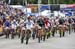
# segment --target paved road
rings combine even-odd
[[[26,43],[22,44],[20,43],[20,39],[17,38],[17,37],[14,39],[5,39],[4,37],[0,37],[0,49],[75,49],[75,33],[70,34],[72,35],[66,34],[66,36],[61,38],[60,38],[58,34],[57,33],[56,37],[52,37],[48,39],[44,42],[43,41],[40,43],[37,42],[37,39],[33,40],[31,38],[28,45],[24,44]]]

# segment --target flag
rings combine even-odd
[[[11,2],[11,0],[9,0],[8,3],[9,5]]]

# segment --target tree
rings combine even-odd
[[[27,0],[27,3],[32,4],[38,4],[38,0]]]
[[[75,0],[60,0],[60,2],[59,0],[60,4],[71,4],[75,3]]]
[[[47,3],[53,4],[57,4],[57,1],[58,1],[59,4],[75,4],[75,0],[40,0],[42,1],[42,4],[49,4]],[[23,0],[11,0],[11,4],[17,4],[17,3],[22,5],[23,4]],[[26,1],[30,4],[38,4],[38,0],[28,0]],[[4,0],[6,1],[7,4],[8,2],[8,0]],[[49,2],[48,3],[48,1],[49,1]]]
[[[42,2],[40,3],[44,4],[48,4],[48,0],[41,0]]]
[[[59,0],[59,4],[66,4],[66,1],[64,0]]]

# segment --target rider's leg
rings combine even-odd
[[[54,38],[55,34],[54,36],[55,32],[56,31],[53,31],[52,35]]]
[[[40,37],[38,35],[38,41],[40,44]]]
[[[5,31],[3,31],[5,35],[5,38],[7,38],[7,33],[5,29],[3,30]]]
[[[18,33],[18,38],[20,38],[20,33]]]
[[[63,38],[65,36],[65,32],[63,32]]]
[[[46,35],[43,35],[43,41],[45,41],[45,39]]]
[[[11,38],[14,39],[14,29],[11,29]]]
[[[53,29],[53,34],[52,34],[54,38],[55,34],[55,26]]]
[[[71,26],[69,24],[69,34],[71,34]]]
[[[24,43],[24,37],[21,37],[21,43]]]
[[[18,38],[20,38],[21,32],[20,31],[16,31],[16,36],[17,34]]]
[[[62,36],[61,33],[63,32],[59,31],[60,37]]]
[[[50,30],[48,28],[48,39],[50,36]]]
[[[36,29],[36,38],[38,38],[38,31]]]
[[[40,32],[41,34],[40,29],[38,29],[38,40],[39,44],[41,39],[42,39],[42,35],[41,37]]]
[[[28,44],[29,39],[31,35],[31,30],[27,30],[26,35],[27,33],[26,38],[26,44]]]
[[[29,38],[26,38],[26,44],[28,44],[28,42]]]
[[[47,29],[44,29],[47,31],[42,30],[43,35],[42,33],[43,39],[43,41],[45,41],[46,35],[47,32],[48,34]]]
[[[10,31],[11,30],[7,29],[6,36],[6,38],[9,38]]]
[[[49,37],[49,32],[47,28],[47,40]]]
[[[74,29],[74,34],[75,32],[75,27]]]
[[[35,30],[33,30],[33,32],[32,37],[34,41],[35,38]]]
[[[24,43],[25,32],[23,30],[22,32],[21,43]]]

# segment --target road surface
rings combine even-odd
[[[15,39],[13,39],[9,38],[11,39],[5,39],[3,35],[3,37],[0,37],[0,49],[75,49],[75,33],[71,33],[71,35],[69,35],[68,32],[65,36],[65,37],[60,38],[58,34],[57,33],[55,37],[52,37],[48,39],[47,38],[45,42],[41,41],[41,44],[40,42],[39,44],[37,39],[33,40],[31,38],[28,45],[24,44],[26,43],[21,44],[20,41],[21,40],[16,37]]]

